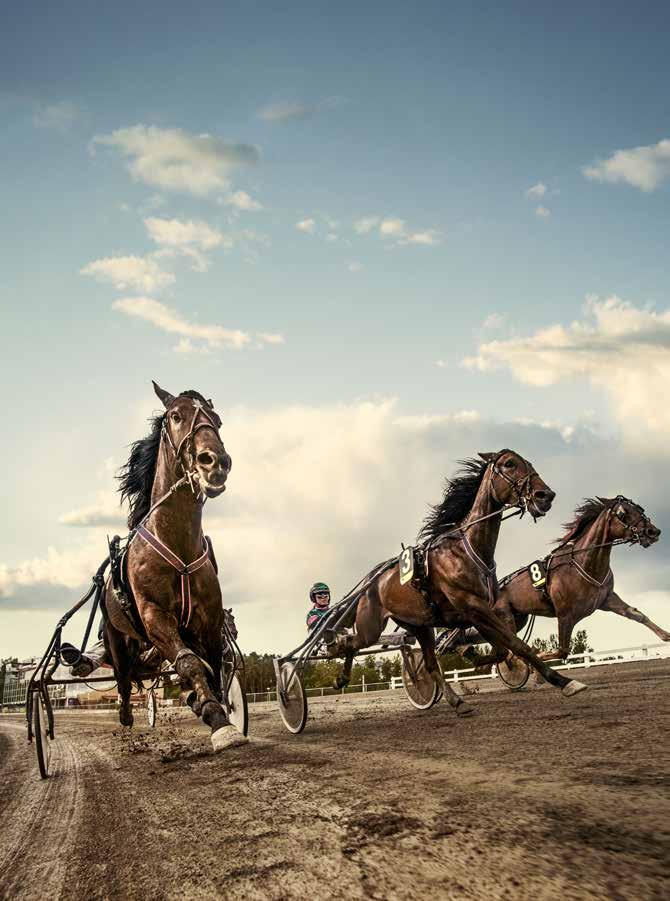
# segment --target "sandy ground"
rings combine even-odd
[[[288,734],[271,706],[252,708],[252,744],[217,755],[211,752],[207,733],[196,720],[165,713],[152,733],[141,716],[129,739],[110,715],[62,714],[57,717],[53,778],[40,781],[33,747],[27,745],[22,721],[0,716],[0,898],[71,899],[328,898],[414,899],[418,897],[496,899],[645,899],[670,897],[670,661],[590,669],[583,677],[591,689],[570,701],[546,686],[518,693],[486,692],[475,698],[478,716],[458,720],[444,701],[425,714],[411,709],[401,690],[370,698],[335,698],[313,704],[305,733],[297,737]]]

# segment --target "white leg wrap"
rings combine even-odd
[[[241,745],[248,743],[248,738],[237,730],[235,726],[231,725],[227,725],[218,729],[212,733],[211,738],[212,745],[215,751],[220,751],[224,749]]]
[[[571,680],[562,690],[562,694],[566,697],[571,697],[585,690],[587,690],[588,686],[576,680]]]

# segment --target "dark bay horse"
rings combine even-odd
[[[338,635],[331,645],[330,653],[346,657],[341,683],[347,684],[355,652],[376,643],[389,617],[417,636],[428,670],[459,714],[472,712],[472,708],[445,683],[435,653],[434,626],[459,627],[474,626],[496,647],[501,646],[524,659],[567,696],[571,696],[587,687],[555,672],[536,655],[494,611],[497,592],[494,557],[503,511],[513,507],[536,518],[548,513],[555,495],[528,462],[513,450],[506,449],[496,453],[479,454],[480,460],[465,461],[463,473],[448,482],[443,502],[432,509],[419,536],[423,543],[419,548],[424,559],[422,584],[400,582],[398,563],[385,567],[379,576],[372,575],[362,594],[355,612],[355,635]]]
[[[131,531],[126,560],[127,581],[130,599],[109,580],[104,594],[105,624],[104,635],[107,652],[112,660],[121,700],[120,722],[130,727],[134,720],[130,704],[131,684],[144,676],[148,661],[168,661],[177,672],[187,702],[209,727],[215,751],[248,741],[229,722],[221,701],[222,629],[224,614],[213,552],[202,531],[202,511],[206,498],[217,498],[224,490],[232,462],[218,433],[222,423],[212,404],[196,391],[186,391],[175,397],[154,383],[154,388],[166,411],[153,419],[150,436],[133,444],[130,457],[121,474],[121,495],[130,502],[129,524]]]
[[[564,658],[569,655],[574,626],[597,610],[608,611],[645,625],[663,641],[670,641],[670,633],[655,624],[640,611],[625,603],[614,590],[614,580],[610,560],[612,548],[620,543],[638,544],[645,548],[658,541],[661,533],[638,504],[620,495],[614,498],[587,499],[576,509],[574,519],[565,525],[566,533],[543,563],[544,584],[535,589],[529,566],[513,573],[502,582],[496,607],[497,614],[518,631],[524,627],[529,616],[534,615],[558,618],[559,649],[543,654],[544,659]]]

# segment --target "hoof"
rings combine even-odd
[[[474,714],[477,712],[477,708],[464,701],[456,706],[456,712],[458,716],[466,716]]]
[[[571,697],[585,690],[587,690],[588,686],[576,680],[571,680],[562,690],[562,694],[566,697]]]
[[[231,725],[227,725],[218,729],[211,734],[211,740],[213,748],[217,752],[228,748],[242,745],[248,743],[248,738],[237,730],[235,726]]]

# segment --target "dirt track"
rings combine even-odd
[[[269,709],[252,712],[252,745],[214,756],[206,733],[194,720],[162,721],[151,734],[140,714],[132,741],[125,738],[111,715],[63,714],[56,721],[55,776],[42,782],[21,721],[0,717],[0,898],[310,898],[407,898],[548,899],[597,898],[640,899],[670,897],[670,776],[668,740],[670,729],[670,661],[592,669],[585,675],[591,690],[568,702],[547,686],[513,695],[502,691],[476,697],[479,716],[459,721],[444,702],[423,715],[410,708],[402,692],[363,701],[333,700],[313,705],[305,734],[296,738],[284,731],[277,714]]]

